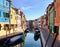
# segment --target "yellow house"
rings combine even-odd
[[[23,12],[22,15],[22,27],[24,31],[27,27],[26,24],[26,18]]]
[[[16,15],[17,15],[16,12],[16,8],[11,7],[10,10],[10,26],[11,30],[14,30],[9,32],[12,32],[10,33],[14,32],[14,31],[17,26]]]

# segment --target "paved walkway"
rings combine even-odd
[[[25,40],[24,47],[41,47],[41,43],[39,38],[36,42],[34,39],[34,34],[32,33],[28,33]]]
[[[40,31],[42,40],[43,46],[44,47],[45,47],[46,40],[44,39],[42,31],[41,33]]]
[[[45,47],[45,44],[48,37],[49,33],[43,29],[41,29],[41,35],[44,47]],[[54,39],[54,38],[51,34],[47,43],[46,47],[51,47],[52,43]],[[56,40],[54,46],[55,47],[60,47],[60,42]]]

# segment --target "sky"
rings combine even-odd
[[[24,13],[27,20],[33,20],[38,18],[42,16],[46,13],[46,9],[49,3],[50,5],[52,1],[53,3],[53,0],[12,0],[12,4],[17,8],[19,9]]]

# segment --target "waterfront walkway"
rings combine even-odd
[[[41,29],[41,33],[40,31],[42,40],[43,44],[43,47],[51,47],[53,46],[51,46],[54,39],[53,35],[50,34],[50,37],[49,34],[49,32],[48,32],[43,29]],[[56,40],[53,47],[54,47],[60,47],[60,42]],[[47,45],[46,42],[46,41],[48,37],[49,36],[49,40],[47,41]],[[46,44],[46,46],[44,45]]]
[[[41,47],[41,43],[39,38],[36,42],[34,39],[34,33],[28,33],[25,39],[24,47]]]

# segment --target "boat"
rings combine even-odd
[[[5,42],[4,41],[5,45],[11,46],[24,42],[23,37],[24,39],[24,34],[22,34],[24,33],[20,34],[11,38],[8,38]]]
[[[39,39],[40,35],[40,30],[37,28],[35,28],[34,39],[36,41]]]

